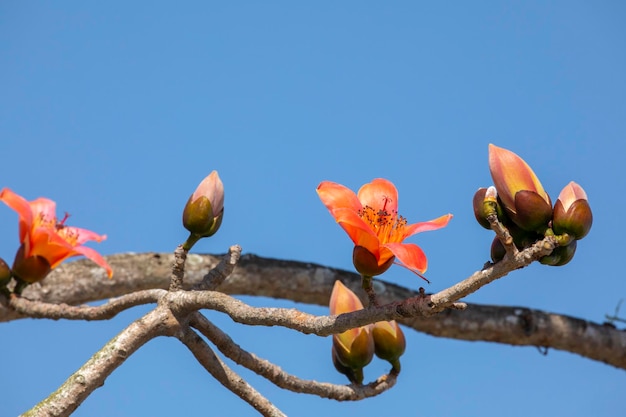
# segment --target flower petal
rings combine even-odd
[[[415,224],[407,225],[404,233],[403,240],[408,237],[418,233],[435,230],[445,227],[452,218],[454,216],[451,214],[447,214],[435,219],[429,221],[416,223]]]
[[[358,192],[358,198],[363,206],[371,206],[375,211],[384,210],[390,213],[397,213],[398,209],[398,193],[396,188],[393,183],[385,179],[377,178],[361,187]]]
[[[322,202],[334,217],[334,210],[341,208],[347,208],[357,212],[362,209],[362,205],[354,192],[348,188],[340,184],[329,181],[323,181],[317,188],[317,192]]]
[[[111,267],[106,261],[98,252],[91,248],[84,246],[79,246],[74,248],[75,255],[71,255],[73,256],[78,255],[82,255],[89,259],[106,270],[109,278],[113,277],[113,272]]]
[[[344,208],[340,209],[336,209],[333,214],[337,222],[346,232],[355,245],[362,246],[372,253],[378,260],[380,256],[380,244],[379,239],[375,233],[368,224],[364,222],[362,218],[355,212],[350,209]]]
[[[391,251],[399,262],[400,261],[401,265],[408,269],[417,271],[422,274],[427,270],[427,260],[426,256],[420,247],[415,244],[410,243],[406,244],[402,243],[388,243],[383,246]]]
[[[62,237],[69,241],[74,245],[80,245],[88,241],[92,241],[100,242],[106,239],[108,237],[105,235],[100,235],[92,231],[86,229],[69,226],[66,226],[57,230],[57,234]]]
[[[31,208],[31,206],[28,201],[8,188],[4,188],[0,193],[0,201],[2,201],[9,207],[17,212],[19,217],[19,237],[21,242],[23,242],[28,232],[31,228],[33,223],[33,214]]]

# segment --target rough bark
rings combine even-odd
[[[401,323],[418,331],[441,337],[475,341],[484,341],[551,348],[567,351],[626,370],[626,332],[610,326],[591,322],[582,319],[526,308],[469,304],[465,311],[447,310],[428,318],[417,317],[400,319]],[[116,272],[112,280],[107,279],[100,268],[87,261],[79,261],[63,264],[41,283],[28,287],[23,294],[26,299],[75,305],[112,298],[140,290],[169,288],[174,258],[172,254],[148,253],[138,254],[128,253],[110,256],[106,258]],[[360,288],[360,275],[315,264],[264,258],[246,254],[240,260],[232,275],[218,289],[229,294],[256,295],[320,305],[327,305],[334,281],[339,279],[355,290]],[[222,256],[189,254],[186,263],[185,289],[200,284],[209,270],[217,265]],[[382,304],[418,296],[418,292],[382,281],[376,281],[376,291]],[[19,319],[21,315],[3,302],[0,306],[0,321]]]

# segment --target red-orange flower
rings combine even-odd
[[[448,214],[427,222],[408,224],[407,220],[398,214],[398,193],[396,188],[389,180],[378,178],[360,188],[357,194],[343,185],[328,181],[322,182],[317,189],[318,195],[333,217],[348,234],[355,245],[353,260],[356,268],[362,275],[371,276],[382,274],[397,258],[398,264],[416,273],[421,276],[427,269],[427,258],[420,247],[411,243],[403,243],[406,238],[420,232],[435,230],[446,226],[453,215]]]
[[[44,198],[39,198],[30,202],[6,187],[0,193],[0,199],[19,214],[19,237],[21,245],[18,251],[12,268],[15,275],[27,282],[35,282],[44,278],[48,272],[70,257],[83,255],[105,269],[110,278],[112,274],[112,269],[100,254],[93,249],[82,245],[86,242],[92,240],[99,242],[106,239],[106,235],[99,235],[91,231],[79,228],[64,225],[65,218],[59,222],[55,213],[56,205],[54,201]]]

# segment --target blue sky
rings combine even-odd
[[[199,252],[222,253],[237,242],[247,253],[323,264],[351,270],[351,243],[316,197],[315,188],[322,179],[340,182],[354,189],[376,177],[390,178],[400,190],[400,213],[413,223],[451,212],[455,217],[446,229],[414,237],[430,258],[428,291],[438,291],[471,274],[487,260],[492,234],[475,224],[470,204],[475,189],[490,185],[486,147],[491,142],[520,154],[533,168],[554,200],[571,179],[585,187],[594,213],[594,226],[571,263],[558,269],[534,264],[467,297],[468,302],[527,306],[601,322],[626,293],[621,263],[625,249],[618,209],[626,204],[626,143],[626,6],[619,1],[489,2],[205,2],[165,3],[70,1],[60,3],[6,1],[0,7],[0,183],[31,199],[44,195],[57,201],[59,212],[71,212],[69,223],[109,235],[97,248],[103,253],[171,251],[187,236],[179,221],[183,205],[199,181],[216,168],[226,186],[226,214],[220,233],[193,248]],[[408,348],[398,386],[379,397],[356,403],[341,403],[285,392],[242,370],[251,383],[290,416],[347,415],[375,416],[395,414],[437,416],[617,415],[623,408],[624,371],[555,350],[543,357],[536,349],[438,339],[407,330]],[[75,416],[256,415],[251,408],[213,381],[177,340],[162,339],[143,347],[76,411]],[[21,321],[1,324],[0,336],[5,360],[0,388],[4,414],[17,415],[48,395],[110,338],[147,310],[135,309],[107,322]],[[206,313],[244,347],[305,378],[344,384],[330,362],[330,339],[300,335],[283,329],[247,328],[214,313]],[[17,246],[17,215],[0,206],[0,256],[10,261]],[[402,268],[392,268],[383,278],[415,289],[424,283]],[[253,305],[292,306],[322,315],[326,309],[276,300],[245,297]],[[365,370],[370,381],[387,369],[377,361]]]

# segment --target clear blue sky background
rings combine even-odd
[[[0,183],[31,199],[44,195],[57,201],[59,212],[71,212],[70,224],[108,234],[108,240],[96,247],[103,253],[170,251],[187,236],[180,224],[182,206],[201,178],[217,168],[226,186],[226,216],[219,234],[195,247],[200,252],[221,253],[237,242],[249,253],[351,269],[351,243],[319,201],[314,189],[321,180],[334,180],[354,189],[376,177],[390,178],[400,190],[400,212],[413,223],[451,212],[456,216],[446,229],[414,237],[430,258],[428,291],[439,291],[479,269],[487,259],[492,234],[475,224],[470,206],[474,190],[491,182],[486,161],[489,142],[514,150],[531,164],[554,199],[571,179],[585,187],[595,214],[593,229],[570,264],[559,269],[534,264],[469,296],[467,302],[526,306],[602,322],[626,294],[623,269],[626,172],[626,5],[620,1],[488,2],[128,2],[3,2],[0,6]],[[251,383],[290,416],[387,415],[434,416],[613,416],[624,412],[625,371],[555,350],[543,357],[535,348],[446,340],[407,331],[408,345],[398,386],[379,397],[356,403],[342,403],[285,392],[236,367]],[[162,338],[142,348],[76,411],[75,416],[254,416],[256,412],[210,378],[177,340]],[[3,366],[0,390],[1,415],[16,416],[52,392],[99,347],[147,309],[135,309],[107,322],[88,323],[24,320],[0,325]],[[216,314],[207,313],[244,347],[305,378],[344,384],[330,363],[330,340],[274,328],[246,328]],[[17,215],[0,206],[0,256],[11,261],[17,246]],[[383,279],[417,288],[424,282],[396,266]],[[388,368],[377,360],[366,371],[366,379],[374,379]],[[294,303],[246,297],[253,305],[290,306]],[[297,308],[323,315],[325,308],[296,304]]]

